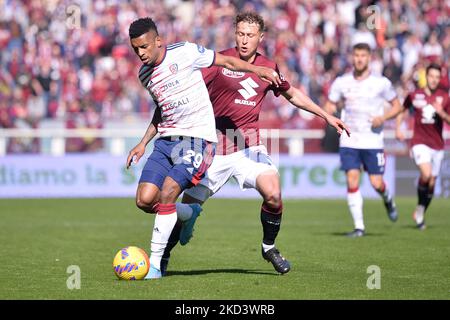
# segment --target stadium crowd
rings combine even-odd
[[[137,76],[139,62],[129,47],[128,28],[130,23],[138,17],[151,15],[157,22],[162,34],[167,35],[166,42],[171,43],[186,39],[219,51],[234,45],[233,20],[236,13],[243,10],[255,10],[265,18],[267,29],[261,51],[276,60],[281,71],[294,86],[302,88],[318,105],[323,105],[330,85],[336,76],[348,70],[351,44],[358,42],[368,42],[373,49],[372,71],[384,74],[393,82],[402,102],[408,90],[425,85],[425,67],[432,61],[440,63],[444,69],[441,87],[449,91],[448,71],[450,64],[450,6],[447,0],[386,0],[376,1],[354,0],[260,0],[246,1],[238,0],[192,1],[170,0],[139,1],[95,0],[0,0],[0,128],[17,128],[38,127],[46,119],[59,119],[68,128],[101,128],[109,119],[125,119],[133,115],[142,118],[150,117],[154,104],[147,92],[141,88]],[[294,108],[286,101],[268,96],[261,114],[261,128],[324,128],[324,122]],[[38,152],[39,146],[35,140],[11,139],[7,152]],[[101,143],[96,139],[86,140],[73,138],[67,146],[67,151],[83,151],[101,149]]]

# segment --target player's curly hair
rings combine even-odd
[[[158,35],[158,31],[155,23],[150,17],[146,17],[144,18],[140,18],[132,22],[129,28],[129,35],[130,39],[136,38],[152,30],[156,32],[156,35]]]
[[[249,11],[246,12],[240,13],[236,16],[235,21],[235,26],[241,22],[254,23],[258,24],[260,33],[265,31],[265,26],[264,19],[259,14]]]

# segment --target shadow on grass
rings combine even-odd
[[[278,276],[279,274],[275,272],[270,272],[257,270],[235,269],[206,269],[202,270],[197,270],[175,271],[168,271],[166,276],[185,275],[201,275],[213,273],[231,273],[252,274],[258,274],[263,275]]]
[[[350,232],[334,232],[330,234],[334,236],[338,236],[340,237],[352,239],[352,238],[346,235]],[[378,237],[380,236],[384,236],[387,234],[383,233],[376,233],[366,232],[364,236],[362,238],[366,237],[370,237],[374,236]]]
[[[427,224],[425,230],[420,230],[416,225],[410,224],[411,225],[406,225],[400,226],[404,229],[406,229],[415,230],[419,232],[424,232],[429,229],[431,228],[431,229],[434,227]]]

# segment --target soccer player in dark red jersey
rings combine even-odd
[[[424,215],[431,202],[433,196],[436,179],[439,173],[444,153],[443,122],[450,124],[450,101],[448,93],[438,88],[441,77],[441,67],[436,64],[430,64],[426,70],[426,76],[427,84],[424,89],[417,89],[408,94],[403,104],[404,112],[397,116],[397,126],[396,135],[399,140],[405,140],[404,135],[400,127],[405,113],[410,110],[414,115],[414,123],[413,136],[411,142],[411,154],[419,170],[420,174],[417,188],[418,198],[418,204],[414,212],[413,217],[416,223],[417,227],[421,230],[425,229],[425,222]]]
[[[220,67],[211,67],[202,70],[204,80],[207,85],[215,116],[218,139],[215,158],[205,177],[198,186],[186,191],[183,198],[184,203],[203,203],[214,194],[231,178],[237,180],[242,190],[252,188],[258,190],[263,198],[260,215],[263,230],[262,253],[263,258],[272,263],[276,271],[286,274],[290,269],[290,264],[279,252],[275,246],[275,240],[279,231],[283,209],[279,176],[277,168],[272,162],[265,146],[260,142],[258,120],[263,100],[270,89],[277,96],[282,95],[295,106],[308,111],[321,117],[341,134],[345,130],[349,133],[344,123],[339,119],[327,113],[299,90],[293,87],[281,74],[282,84],[278,87],[265,83],[250,73],[233,71]],[[270,67],[279,72],[275,62],[256,51],[264,36],[264,21],[258,14],[248,12],[237,15],[235,22],[236,47],[221,51],[222,55],[237,57],[254,65]],[[179,238],[180,244],[185,245],[190,239],[196,217],[179,217],[183,222]],[[163,258],[167,264],[171,249],[177,242],[177,234],[174,230]]]

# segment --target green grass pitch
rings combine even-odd
[[[262,259],[260,251],[261,229],[259,218],[260,200],[212,199],[205,204],[203,213],[197,221],[194,237],[187,246],[174,248],[167,277],[154,281],[119,281],[113,273],[112,262],[115,253],[124,246],[135,245],[149,251],[149,243],[154,216],[142,213],[135,207],[133,199],[82,199],[0,200],[1,242],[0,299],[258,299],[450,299],[450,200],[435,198],[427,214],[428,229],[422,232],[415,229],[411,216],[415,203],[415,198],[401,198],[396,200],[400,216],[395,224],[388,220],[381,201],[366,200],[364,205],[367,237],[357,239],[348,239],[342,235],[353,228],[345,200],[285,200],[282,228],[276,243],[283,255],[291,261],[292,270],[284,276],[277,275],[271,265]],[[71,264],[80,267],[81,289],[68,290],[66,281],[72,275],[66,271]],[[381,289],[368,289],[368,266],[377,265],[381,272]]]

